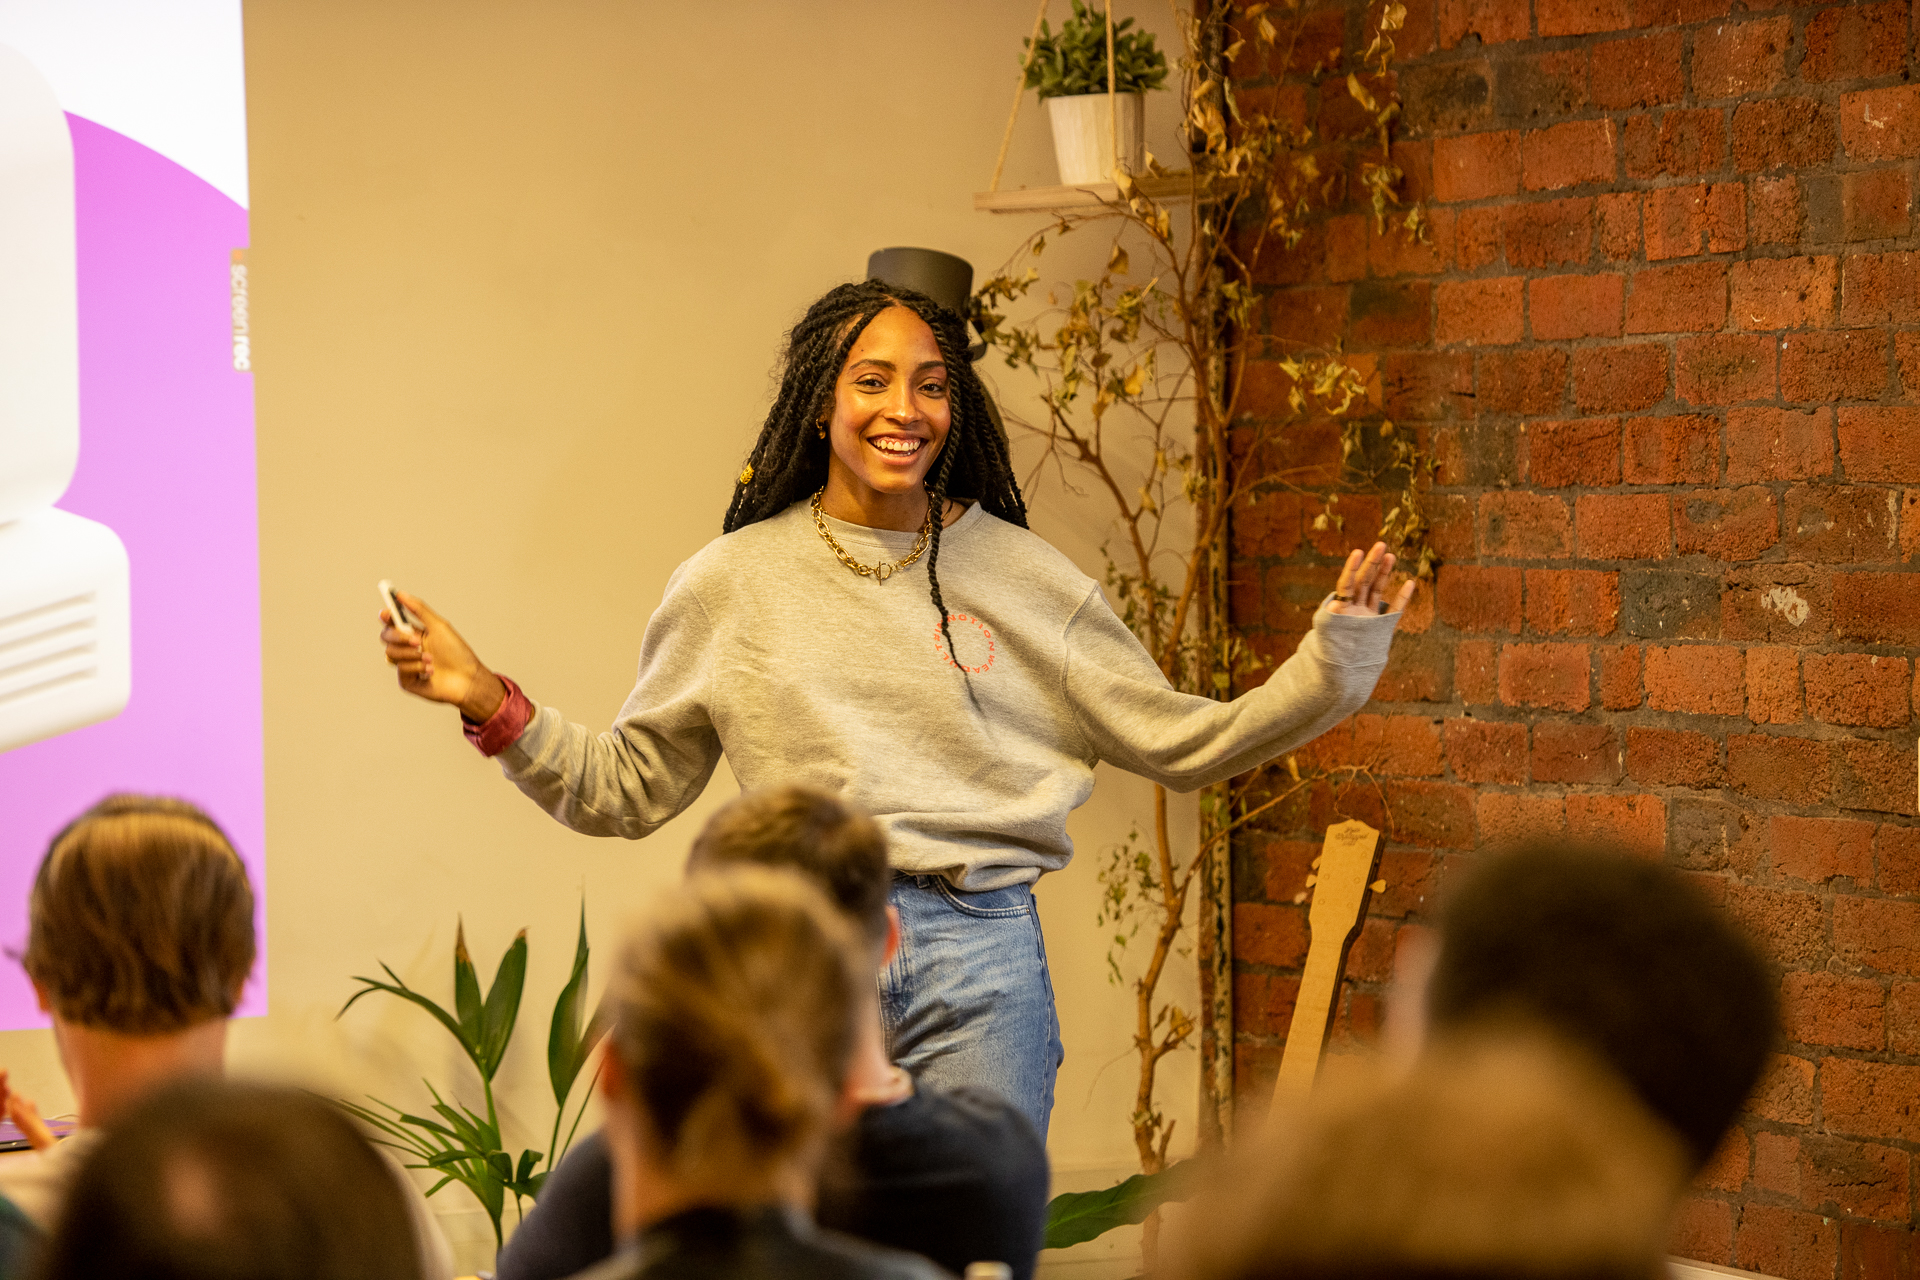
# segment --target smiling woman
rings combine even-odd
[[[719,538],[677,569],[642,638],[639,678],[611,731],[594,735],[483,665],[452,626],[412,595],[399,596],[424,630],[381,634],[405,691],[460,707],[468,736],[530,799],[577,832],[640,839],[697,798],[724,752],[743,788],[797,784],[858,801],[887,831],[902,938],[882,979],[883,1015],[894,1059],[930,1088],[986,1085],[1016,1104],[1045,1135],[1062,1048],[1031,884],[1071,859],[1066,816],[1088,798],[1100,760],[1185,791],[1241,773],[1320,734],[1368,700],[1413,584],[1388,597],[1394,561],[1382,545],[1352,554],[1296,653],[1261,686],[1228,703],[1175,692],[1093,582],[1027,528],[1025,506],[968,352],[965,322],[921,293],[873,281],[836,287],[814,304],[788,337],[780,388],[740,477]]]

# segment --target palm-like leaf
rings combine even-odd
[[[452,1034],[477,1067],[481,1066],[478,1040],[468,1036],[460,1021],[432,999],[411,988],[383,962],[381,966],[392,982],[385,982],[358,975],[353,979],[366,985],[352,995],[335,1017],[341,1017],[362,997],[377,990],[401,997],[428,1011]]]
[[[476,970],[464,940],[464,922],[462,917],[457,924],[454,964],[455,1004],[464,1041],[474,1046],[472,1051],[477,1065],[480,1059],[479,1048],[482,1042],[482,1004]]]
[[[498,1069],[514,1030],[526,976],[528,950],[524,927],[516,935],[500,962],[480,1014],[479,1059],[483,1075],[489,1083]]]
[[[582,903],[576,949],[571,975],[554,1006],[548,1045],[548,1066],[551,1086],[557,1105],[563,1107],[580,1072],[607,1026],[603,1007],[597,1007],[582,1029],[582,1013],[588,982],[589,948]]]

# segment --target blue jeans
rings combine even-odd
[[[879,979],[882,1017],[893,1059],[930,1087],[982,1086],[996,1091],[1030,1119],[1044,1140],[1052,1106],[1056,1072],[1064,1055],[1037,911],[1030,885],[968,893],[954,890],[943,877],[895,874],[890,899],[901,918],[901,948]]]

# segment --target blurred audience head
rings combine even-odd
[[[1182,1280],[1645,1280],[1658,1274],[1671,1205],[1671,1186],[1685,1175],[1680,1145],[1615,1080],[1583,1054],[1541,1034],[1511,1029],[1459,1037],[1427,1054],[1398,1082],[1354,1082],[1317,1093],[1309,1106],[1233,1158],[1210,1192],[1195,1201],[1175,1237],[1171,1274]]]
[[[842,915],[808,880],[790,871],[747,866],[693,876],[655,900],[630,933],[611,983],[611,1059],[603,1086],[608,1096],[610,1146],[621,1177],[644,1178],[648,1202],[672,1207],[805,1201],[824,1149],[854,1046],[856,1010],[873,983],[871,961]],[[627,1214],[620,1225],[629,1231],[645,1222]],[[631,1207],[632,1195],[622,1195],[616,1211]]]
[[[883,949],[889,936],[888,900],[891,878],[885,834],[868,815],[829,794],[797,786],[782,786],[747,792],[714,813],[694,842],[688,866],[689,873],[747,864],[790,868],[816,883],[855,924],[872,948]]]
[[[422,1273],[410,1217],[397,1177],[346,1117],[325,1102],[297,1090],[198,1079],[158,1089],[116,1119],[80,1169],[45,1248],[43,1280],[88,1280],[105,1275],[140,1280],[418,1280]]]
[[[1427,987],[1426,1012],[1432,1034],[1439,1037],[1515,1019],[1539,1024],[1594,1056],[1619,1074],[1640,1100],[1681,1135],[1695,1168],[1705,1165],[1757,1081],[1777,1035],[1777,1001],[1771,968],[1747,936],[1680,873],[1658,863],[1616,851],[1540,843],[1495,856],[1474,869],[1454,890],[1440,916],[1438,949]]]
[[[231,1014],[255,958],[254,900],[245,870],[226,834],[199,808],[177,799],[117,793],[89,809],[55,837],[33,883],[29,906],[29,939],[21,961],[48,1011],[67,1024],[133,1036],[167,1035]]]

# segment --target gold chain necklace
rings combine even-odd
[[[896,572],[916,562],[929,545],[933,524],[933,511],[929,500],[927,515],[912,549],[906,556],[896,561],[881,561],[871,565],[864,564],[851,557],[835,538],[825,522],[822,506],[824,487],[811,498],[810,509],[817,532],[844,565],[860,576],[873,578],[877,583],[884,582]]]

